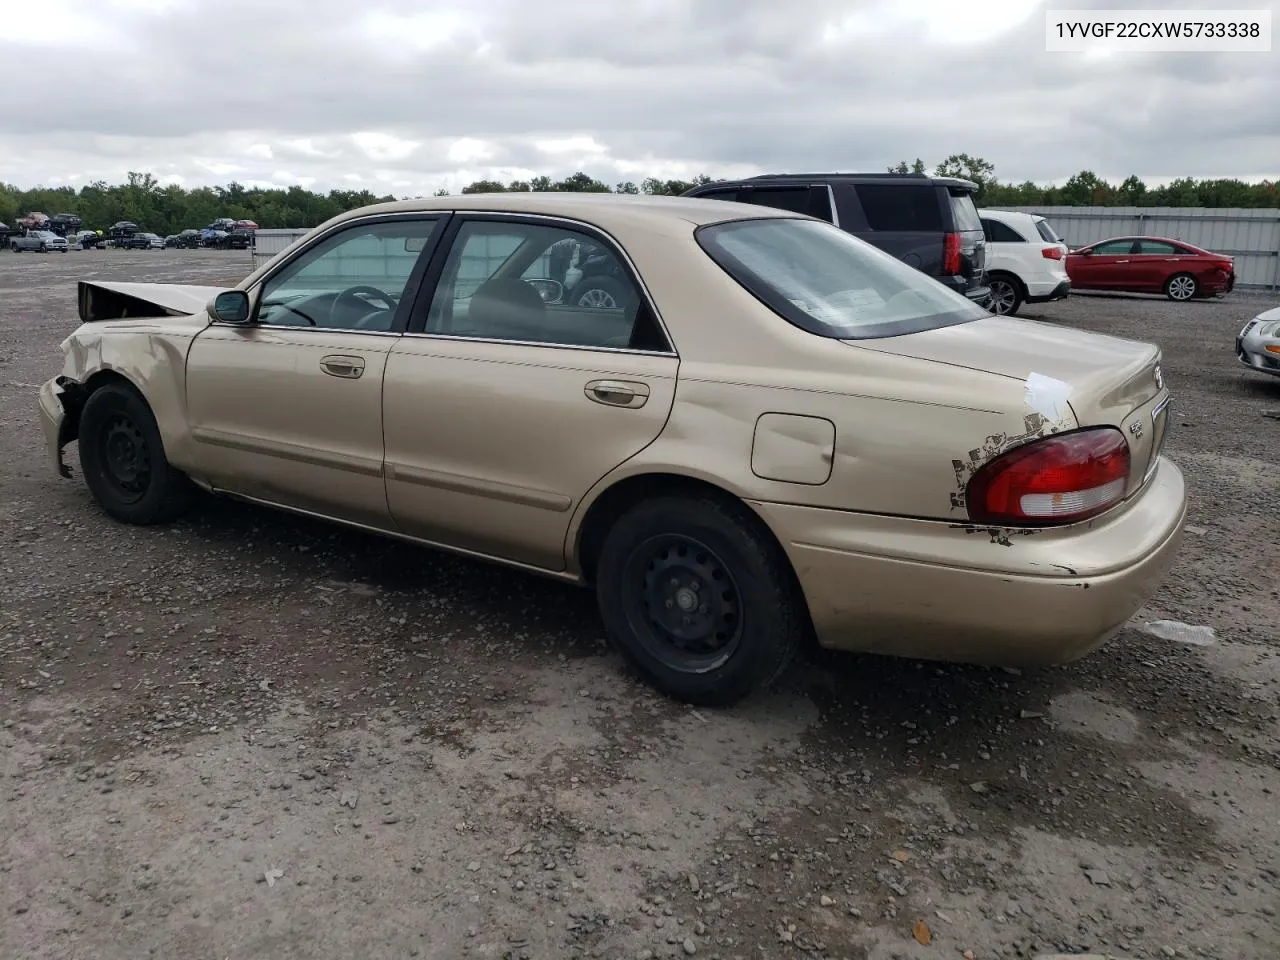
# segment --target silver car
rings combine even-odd
[[[1239,361],[1257,371],[1274,375],[1280,375],[1280,306],[1261,313],[1247,323],[1236,338],[1236,351]]]

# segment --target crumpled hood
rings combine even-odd
[[[229,287],[137,282],[104,282],[78,281],[78,301],[79,317],[83,323],[139,318],[194,315],[204,310],[209,300]]]

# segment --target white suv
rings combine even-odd
[[[979,213],[986,240],[986,271],[991,293],[989,309],[998,315],[1015,314],[1024,303],[1040,303],[1066,298],[1070,291],[1070,282],[1066,270],[1067,247],[1044,217],[1020,212],[981,209]]]

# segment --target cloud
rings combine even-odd
[[[632,0],[627,4],[500,0],[218,0],[113,0],[92,4],[7,0],[0,52],[6,63],[60,63],[55,83],[22,85],[0,99],[0,180],[25,185],[71,179],[121,181],[129,170],[146,170],[188,185],[253,181],[420,194],[474,180],[561,176],[581,169],[610,183],[652,176],[740,175],[769,170],[876,170],[903,158],[934,162],[961,151],[987,158],[1003,180],[1059,181],[1084,168],[1109,178],[1280,174],[1280,58],[1266,54],[1119,54],[1101,59],[1045,51],[1044,7],[1029,0],[990,0],[965,14],[947,0],[832,0]],[[1106,8],[1114,3],[1059,0],[1052,7]]]

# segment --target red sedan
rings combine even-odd
[[[1202,296],[1225,294],[1233,288],[1235,280],[1233,259],[1177,240],[1157,237],[1136,236],[1106,239],[1072,251],[1067,255],[1066,268],[1073,289],[1109,290],[1145,293],[1163,293],[1172,300],[1183,301]]]

